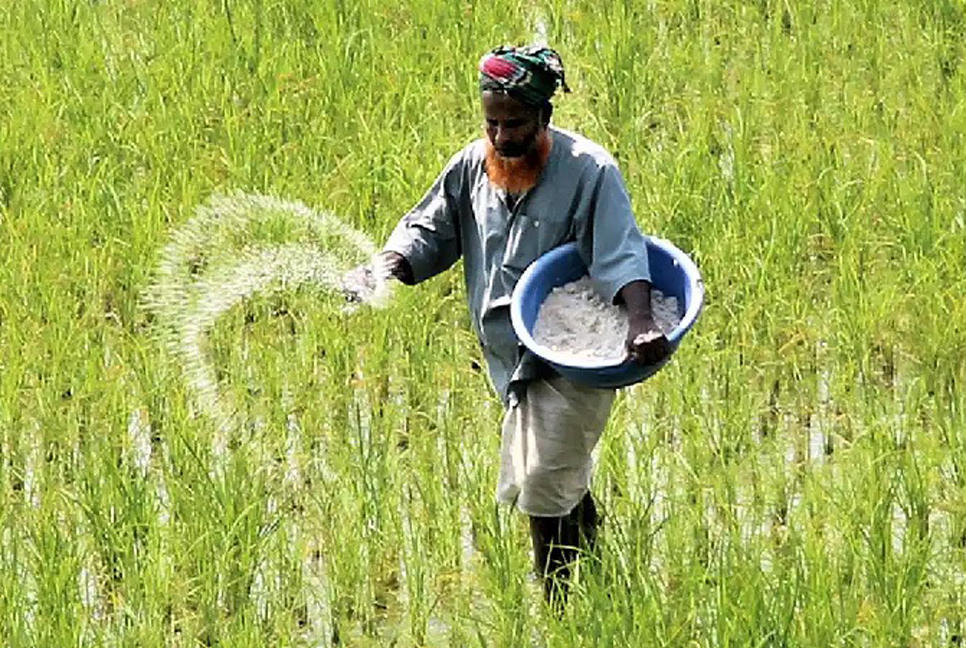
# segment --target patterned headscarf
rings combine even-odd
[[[565,92],[571,92],[565,81],[563,65],[558,53],[547,47],[533,45],[521,47],[501,46],[484,55],[479,63],[481,91],[494,91],[506,93],[529,105],[539,106],[550,100],[559,85]]]

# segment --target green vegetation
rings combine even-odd
[[[814,2],[675,0],[493,2],[336,0],[161,2],[137,0],[21,0],[0,4],[0,645],[316,645],[337,639],[351,645],[614,645],[958,645],[966,635],[966,97],[966,5],[960,0]],[[493,506],[501,408],[490,395],[466,316],[458,270],[398,294],[388,309],[343,312],[341,296],[308,284],[257,293],[220,316],[206,342],[220,386],[243,415],[222,446],[144,302],[164,245],[214,193],[263,192],[336,214],[378,242],[420,196],[455,149],[479,134],[475,63],[495,43],[528,41],[541,31],[562,54],[574,92],[557,100],[554,121],[604,143],[622,164],[642,229],[666,237],[694,256],[709,289],[706,310],[671,365],[650,381],[622,393],[602,444],[595,488],[608,515],[599,560],[586,566],[565,616],[548,615],[527,575],[529,543],[523,518]],[[325,235],[280,221],[251,228],[252,241],[324,243]]]

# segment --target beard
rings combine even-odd
[[[489,140],[486,141],[486,172],[491,184],[511,194],[519,194],[533,188],[537,183],[549,157],[552,146],[552,141],[547,130],[543,129],[536,138],[535,146],[531,147],[524,155],[517,157],[505,157],[500,155]]]

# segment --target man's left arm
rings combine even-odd
[[[628,331],[625,344],[630,359],[642,365],[656,364],[670,353],[670,344],[653,317],[650,305],[650,297],[651,285],[649,281],[635,280],[620,288],[618,298],[625,303],[628,313]]]
[[[637,225],[623,178],[615,163],[602,167],[593,194],[593,202],[586,221],[578,229],[577,238],[581,253],[588,265],[590,275],[602,297],[612,303],[624,303],[627,307],[629,320],[626,342],[629,358],[641,364],[654,364],[669,354],[669,343],[654,320],[650,305],[651,286],[645,239]]]

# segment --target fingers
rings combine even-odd
[[[638,335],[633,339],[628,341],[628,357],[633,361],[639,365],[644,366],[656,364],[666,358],[670,353],[670,344],[665,336],[660,333],[647,333]]]
[[[374,271],[376,275],[382,278],[394,278],[405,284],[413,284],[413,274],[411,266],[406,258],[400,254],[390,251],[379,253],[374,259]]]
[[[382,279],[387,279],[394,276],[394,271],[397,265],[397,261],[395,257],[388,253],[381,253],[373,256],[372,267],[373,271],[376,276]]]

